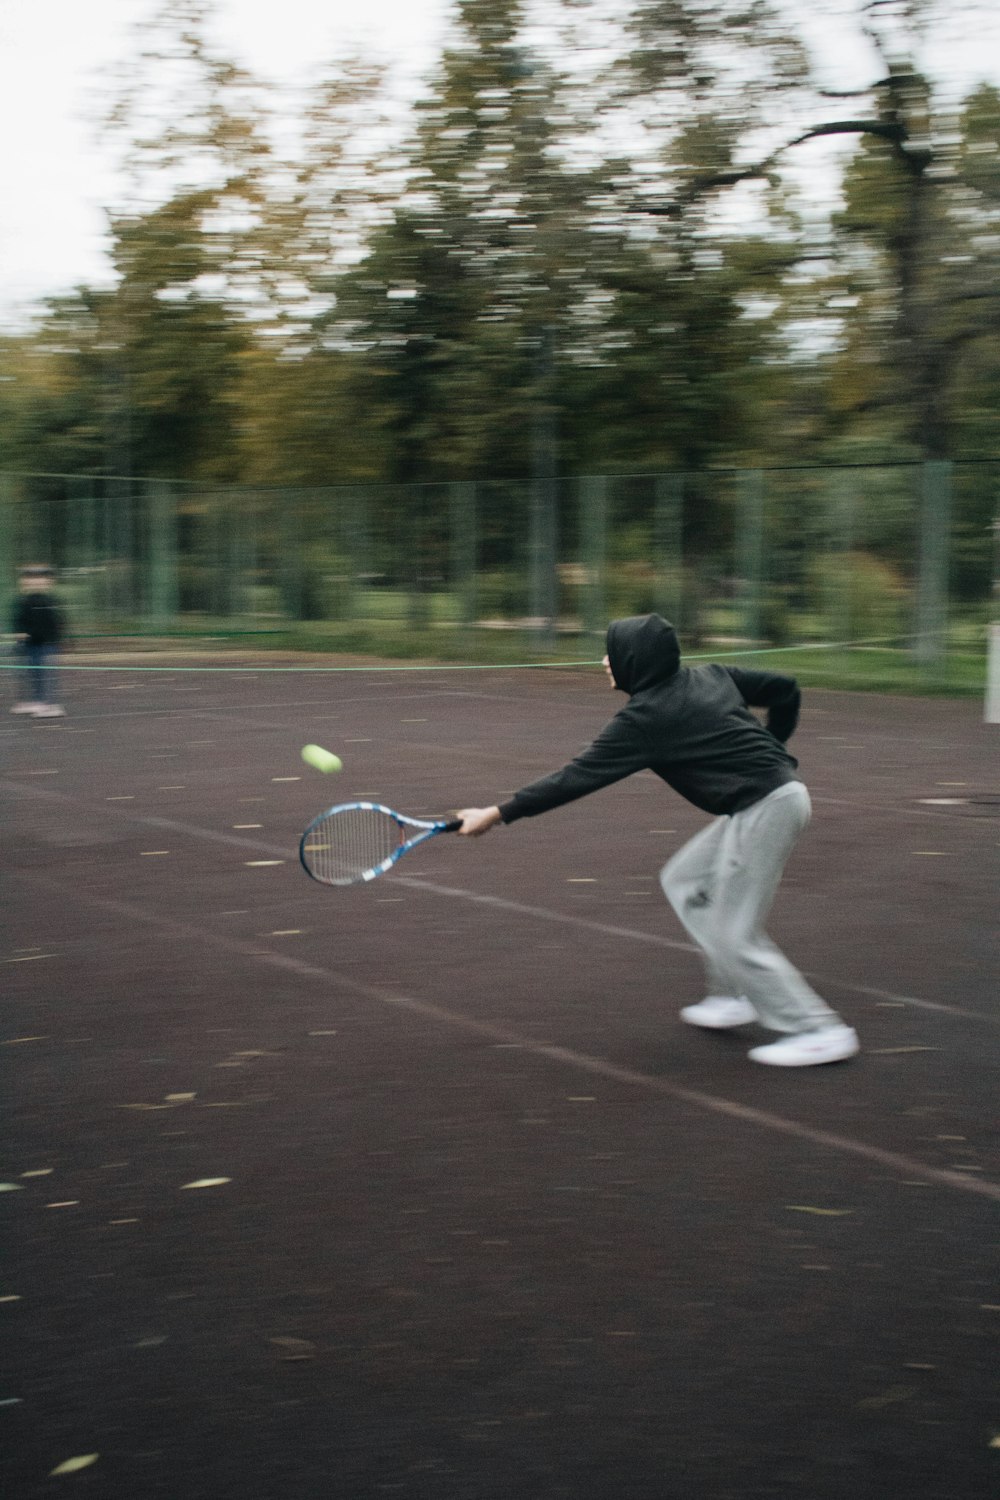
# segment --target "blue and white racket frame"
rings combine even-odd
[[[367,801],[356,801],[333,805],[311,821],[303,833],[299,846],[300,863],[310,878],[322,884],[348,885],[368,882],[386,873],[408,852],[441,833],[458,831],[462,825],[462,819],[419,819],[400,813],[384,804]],[[310,868],[305,856],[307,842],[319,826],[333,816],[348,811],[374,811],[393,819],[400,829],[400,845],[388,856],[350,881],[325,881]],[[419,830],[413,838],[406,838],[406,829]]]

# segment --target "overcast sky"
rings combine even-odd
[[[115,197],[110,165],[97,144],[93,123],[103,74],[107,91],[109,70],[136,52],[134,25],[157,9],[157,0],[0,0],[0,328],[16,326],[34,298],[108,278],[103,208]],[[319,63],[356,50],[361,42],[378,49],[399,70],[400,88],[416,94],[415,79],[430,66],[442,42],[451,0],[217,0],[221,48],[263,77],[290,84],[308,77]],[[957,85],[966,86],[985,74],[1000,82],[1000,5],[984,2],[974,23],[968,12],[973,0],[942,0],[943,25],[927,63],[942,65]],[[867,63],[853,19],[838,27],[835,16],[855,13],[857,0],[824,0],[803,12],[800,0],[793,0],[798,17],[811,27],[818,58],[848,63],[849,77],[863,79]]]
[[[10,326],[20,310],[36,297],[107,277],[103,207],[113,199],[113,179],[107,159],[100,151],[92,124],[103,73],[135,52],[134,26],[158,8],[154,0],[0,0],[0,289],[0,326]],[[289,82],[308,76],[318,63],[354,49],[362,39],[394,61],[404,80],[429,66],[439,48],[449,7],[446,0],[218,0],[222,48],[264,77]]]

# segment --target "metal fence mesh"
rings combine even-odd
[[[21,474],[0,475],[0,568],[9,594],[19,565],[37,560],[54,563],[77,634],[279,630],[290,622],[351,622],[416,631],[474,632],[518,627],[536,632],[540,647],[560,634],[600,635],[611,617],[657,609],[675,621],[689,639],[757,644],[897,638],[931,661],[955,642],[985,642],[985,626],[994,610],[994,533],[1000,464],[972,462],[577,477],[531,481],[313,488],[212,487],[174,481]]]

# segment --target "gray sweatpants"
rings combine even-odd
[[[826,1005],[763,930],[786,862],[811,816],[810,798],[804,784],[791,781],[741,812],[715,820],[684,845],[661,870],[660,880],[664,893],[685,928],[703,952],[710,995],[748,997],[764,1025],[779,1032],[798,1033],[841,1023],[839,1016]]]

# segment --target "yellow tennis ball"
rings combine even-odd
[[[342,761],[337,755],[315,744],[307,744],[302,748],[301,753],[302,758],[307,764],[321,772],[328,773],[339,772],[342,768]]]

